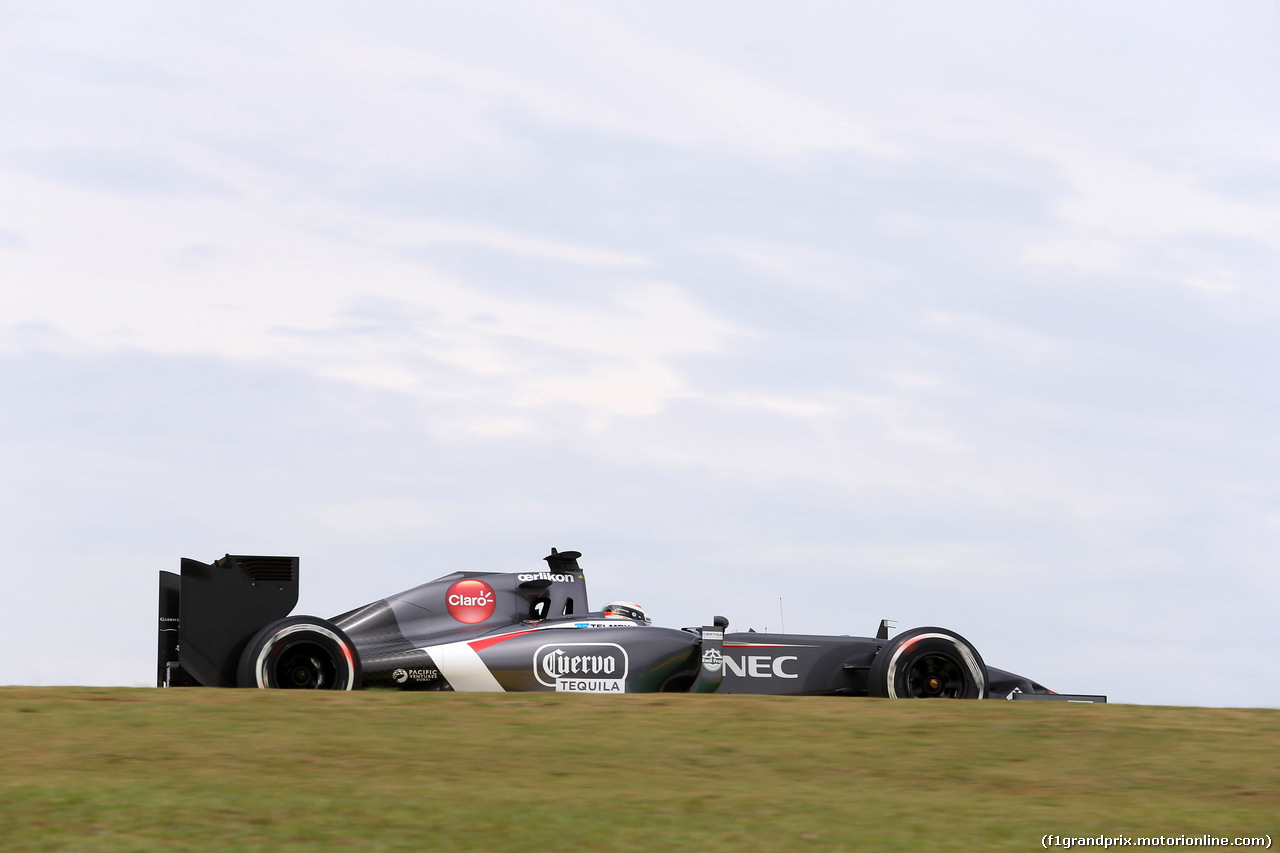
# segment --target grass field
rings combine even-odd
[[[860,699],[672,695],[436,694],[0,687],[0,848],[7,850],[298,850],[337,845],[379,850],[688,849],[711,850],[1039,850],[1042,835],[1276,835],[1280,813],[1280,711],[991,702],[912,702]]]

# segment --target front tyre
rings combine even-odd
[[[891,698],[934,698],[977,699],[986,698],[989,680],[985,664],[975,648],[961,636],[947,629],[932,627],[915,628],[901,634],[881,649],[869,670],[868,695]]]
[[[246,647],[241,657],[237,674],[237,684],[241,687],[300,689],[350,690],[361,687],[362,672],[358,653],[350,639],[341,629],[327,620],[308,616],[293,616],[271,623],[256,634]]]

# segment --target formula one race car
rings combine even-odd
[[[346,690],[375,686],[402,690],[733,693],[876,696],[894,698],[1006,698],[1106,702],[1105,696],[1057,694],[1024,677],[986,666],[976,649],[956,632],[940,628],[916,628],[889,639],[886,621],[874,638],[768,633],[725,633],[729,620],[716,616],[711,626],[677,629],[653,626],[641,607],[622,601],[591,612],[578,553],[552,551],[545,570],[511,573],[457,572],[329,619],[290,615],[299,595],[299,559],[294,557],[228,555],[210,565],[183,558],[180,574],[161,571],[157,686],[255,687]]]

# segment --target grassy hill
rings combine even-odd
[[[302,850],[330,844],[382,850],[608,849],[791,850],[896,849],[1039,849],[1042,835],[1276,835],[1280,810],[1280,711],[1003,702],[936,702],[751,696],[353,693],[174,689],[0,688],[0,846],[7,850]]]

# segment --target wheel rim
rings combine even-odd
[[[331,654],[320,646],[310,643],[299,643],[287,647],[278,657],[273,668],[275,686],[285,689],[323,689],[335,683],[337,673]]]
[[[906,673],[905,696],[912,698],[962,698],[967,693],[967,685],[963,670],[959,662],[949,655],[934,652],[922,655],[910,663]]]

